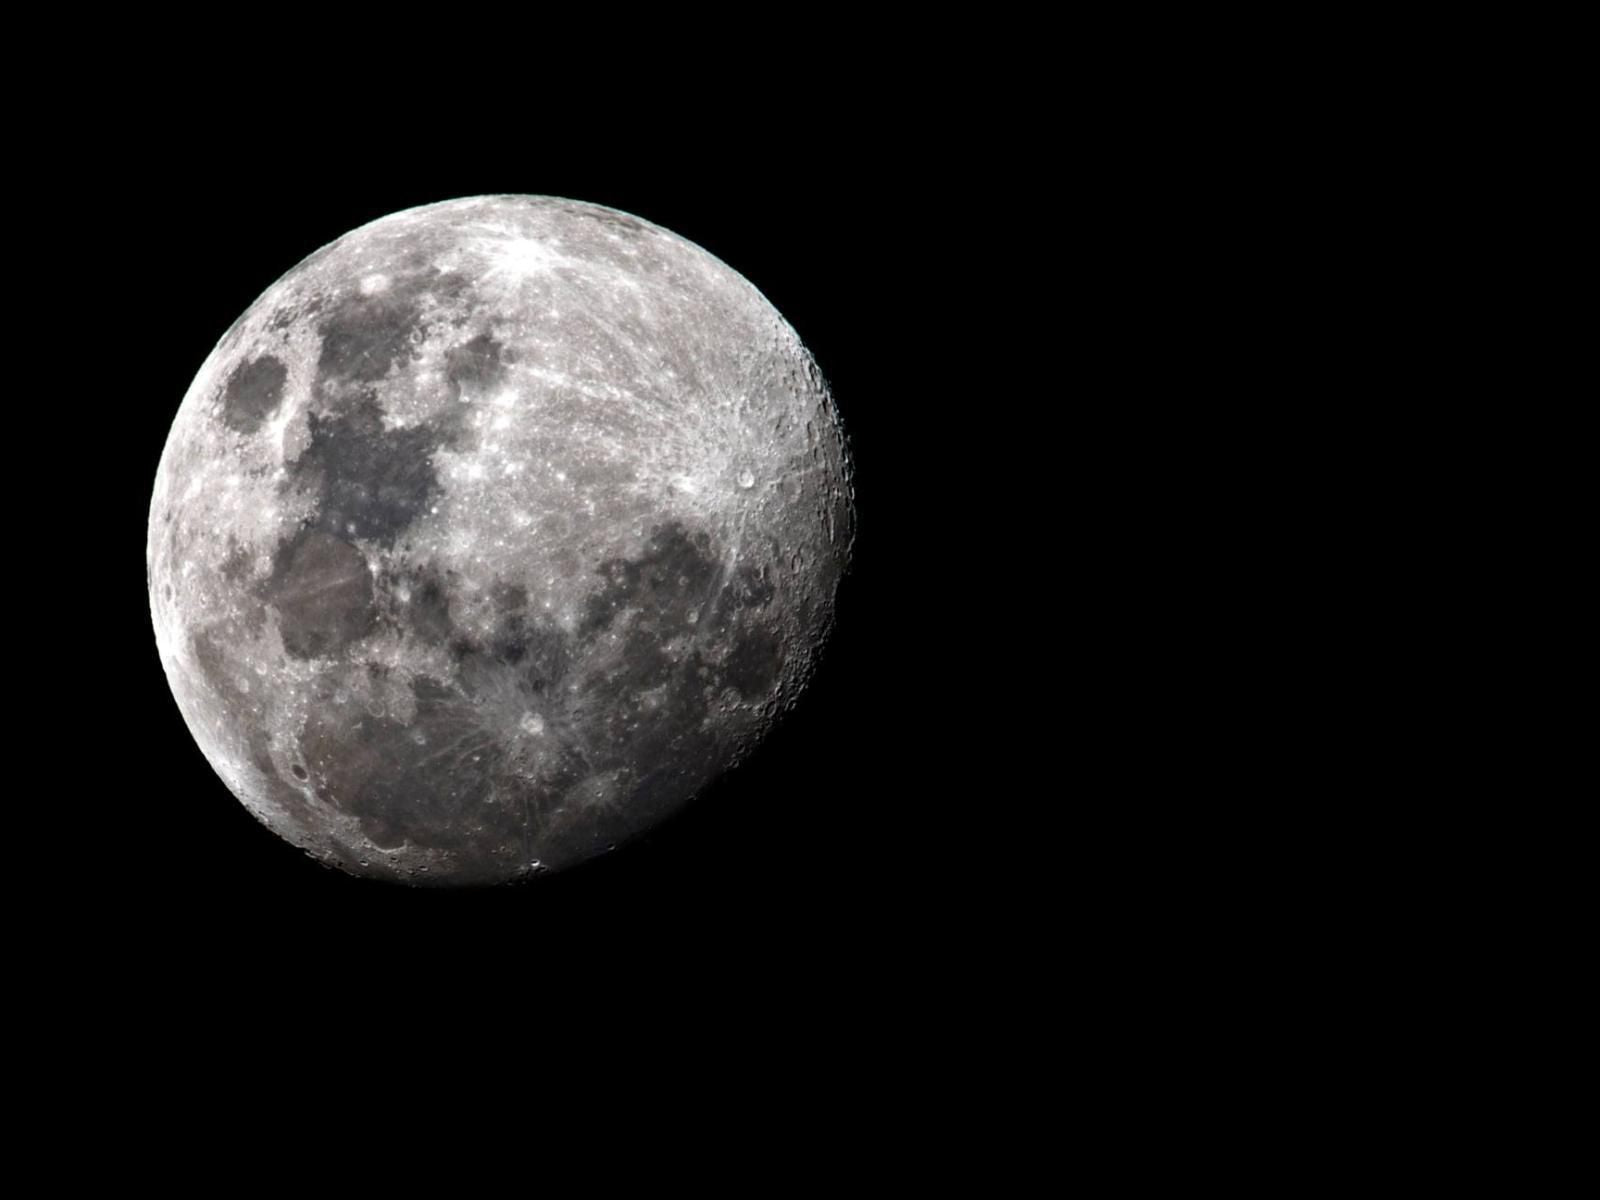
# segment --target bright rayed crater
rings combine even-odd
[[[401,211],[356,230],[307,258],[270,288],[224,335],[191,384],[169,434],[155,483],[146,545],[150,601],[162,663],[188,728],[219,775],[258,820],[317,858],[355,874],[412,883],[485,884],[513,881],[583,861],[654,825],[748,753],[804,685],[829,629],[855,526],[847,449],[824,380],[789,326],[753,286],[711,255],[660,227],[605,207],[546,197],[492,195]]]

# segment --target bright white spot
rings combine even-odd
[[[755,479],[754,474],[747,469],[741,471],[738,476],[738,484],[741,489],[748,489],[754,486]]]
[[[555,471],[555,477],[558,481],[565,482],[567,478],[565,472],[559,471]]]
[[[492,423],[492,427],[496,430],[504,430],[508,428],[510,424],[510,418],[504,415],[501,415],[496,417]]]
[[[510,407],[516,402],[516,394],[513,390],[506,389],[497,394],[494,400],[495,405],[503,408]]]
[[[540,714],[530,713],[524,717],[521,723],[521,728],[530,735],[542,735],[545,729],[545,722]]]
[[[499,269],[509,273],[525,276],[548,272],[563,256],[553,252],[551,248],[534,239],[518,238],[500,244],[495,253],[496,264]]]
[[[363,295],[369,295],[386,290],[389,285],[389,280],[387,276],[381,273],[364,276],[360,283],[360,290]]]

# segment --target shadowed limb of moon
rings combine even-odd
[[[151,613],[163,665],[186,724],[220,777],[261,822],[317,858],[357,875],[415,883],[498,884],[578,863],[652,827],[748,753],[806,683],[832,623],[837,584],[848,563],[855,523],[848,453],[826,383],[791,329],[751,284],[709,254],[664,229],[612,209],[550,197],[491,195],[399,212],[351,232],[294,267],[233,324],[199,370],[173,422],[154,484],[147,547]]]

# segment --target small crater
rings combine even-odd
[[[297,779],[304,781],[308,778],[308,773],[305,767],[297,763],[291,765],[291,771]]]

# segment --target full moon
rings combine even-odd
[[[746,756],[804,688],[834,621],[837,587],[849,561],[855,522],[849,453],[826,382],[791,327],[751,283],[703,249],[660,227],[611,208],[545,196],[483,196],[400,211],[350,232],[293,267],[236,320],[203,363],[177,410],[155,478],[147,536],[148,590],[156,643],[172,693],[199,748],[234,795],[268,828],[319,860],[352,874],[409,884],[484,885],[518,881],[585,861],[653,827]]]

